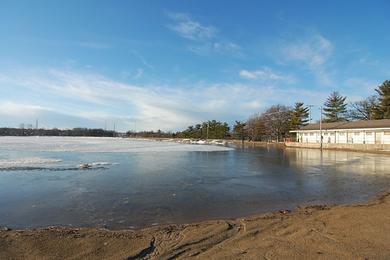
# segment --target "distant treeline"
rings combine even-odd
[[[34,129],[12,128],[0,128],[0,136],[83,136],[106,137],[113,137],[119,135],[113,131],[109,131],[100,129],[77,128],[64,130],[55,128],[53,129]]]
[[[164,132],[160,130],[156,131],[145,131],[134,133],[136,132],[128,131],[126,134],[127,136],[132,137],[142,137],[165,138],[182,138],[205,139],[227,139],[231,137],[230,129],[227,123],[214,120],[209,121],[199,124],[194,125],[196,126],[190,126],[183,131],[173,132]]]
[[[176,133],[168,132],[164,132],[160,130],[156,131],[142,131],[138,132],[130,131],[126,132],[126,136],[129,137],[136,137],[153,138],[174,138],[176,137]]]

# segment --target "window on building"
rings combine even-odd
[[[313,136],[314,134],[315,133],[310,133],[310,136]]]
[[[366,132],[366,136],[367,134],[368,136],[372,135],[372,132]]]
[[[384,131],[384,135],[390,135],[390,131]]]
[[[360,134],[360,132],[355,132],[354,134],[355,136],[359,136]]]
[[[339,136],[344,136],[346,134],[343,132],[339,132]]]

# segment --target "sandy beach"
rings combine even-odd
[[[29,230],[9,230],[3,229],[0,233],[0,259],[7,259],[109,259],[168,259],[172,258],[229,259],[310,259],[318,258],[327,259],[388,259],[390,255],[390,192],[366,204],[357,205],[301,207],[292,212],[284,211],[231,220],[220,220],[181,225],[160,226],[138,230],[127,230],[115,231],[85,228],[75,229],[57,227]]]

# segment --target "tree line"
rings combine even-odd
[[[308,124],[309,118],[309,107],[304,105],[302,102],[296,102],[293,108],[282,105],[276,105],[272,106],[262,113],[254,115],[245,123],[245,128],[241,127],[243,123],[239,122],[240,124],[241,138],[247,138],[251,140],[262,141],[269,141],[271,140],[280,141],[284,138],[289,137],[289,131],[298,129]],[[332,91],[324,103],[322,113],[323,119],[322,121],[326,123],[356,120],[367,120],[390,119],[390,80],[386,80],[379,86],[375,90],[374,94],[362,100],[351,103],[349,108],[347,101],[347,97],[342,95],[336,91]]]
[[[81,136],[104,137],[113,137],[117,135],[117,133],[113,131],[109,130],[99,129],[79,128],[67,129],[66,130],[54,128],[52,129],[35,129],[13,128],[0,128],[0,136]]]
[[[201,123],[194,126],[190,126],[183,131],[171,134],[170,137],[205,139],[227,139],[232,138],[242,140],[246,139],[254,141],[282,141],[286,138],[290,137],[290,131],[299,129],[309,123],[310,119],[310,112],[309,107],[302,102],[296,102],[293,107],[279,104],[270,106],[264,112],[251,115],[247,121],[235,121],[231,132],[227,123],[213,120]],[[374,95],[368,97],[362,100],[348,104],[346,96],[342,96],[338,91],[332,91],[324,103],[322,113],[324,123],[357,120],[390,119],[390,80],[386,80],[376,89]]]
[[[323,121],[326,122],[332,122],[360,120],[369,120],[390,119],[390,80],[386,80],[379,86],[375,89],[375,93],[372,95],[359,101],[351,103],[351,107],[349,110],[346,101],[348,97],[340,95],[338,92],[332,92],[324,104],[324,110],[323,114],[325,117]]]
[[[190,126],[186,129],[182,131],[174,132],[164,132],[160,130],[156,131],[147,131],[137,132],[129,131],[125,134],[130,137],[143,137],[166,138],[180,138],[203,139],[227,139],[231,137],[230,128],[228,123],[214,120],[210,120],[196,125]]]
[[[368,97],[360,101],[356,102],[352,104],[353,109],[351,115],[351,119],[365,120],[390,119],[390,80],[385,80],[379,87],[375,89],[374,95]]]

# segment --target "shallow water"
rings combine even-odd
[[[1,137],[0,142],[0,225],[17,228],[43,227],[48,225],[79,226],[105,226],[111,228],[136,228],[167,223],[185,223],[209,219],[230,218],[283,209],[291,209],[300,204],[336,203],[352,203],[364,201],[390,188],[390,156],[339,151],[322,151],[311,149],[241,148],[234,149],[199,145],[186,145],[162,142],[137,141],[103,138],[36,138]],[[92,169],[80,170],[78,164],[91,163]]]

